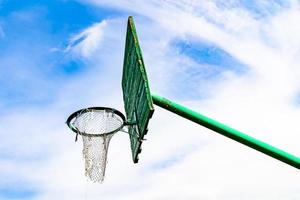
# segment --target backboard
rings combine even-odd
[[[150,91],[148,81],[141,50],[139,44],[137,34],[135,28],[134,22],[131,16],[128,19],[126,39],[124,60],[123,69],[122,81],[123,97],[127,121],[136,125],[130,125],[128,129],[131,145],[133,163],[138,163],[138,156],[141,151],[141,146],[145,136],[148,130],[147,128],[149,120],[152,116],[154,111],[154,108]]]

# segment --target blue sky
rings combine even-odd
[[[254,1],[250,4],[246,1],[193,1],[183,0],[173,1],[151,0],[147,1],[87,0],[62,0],[36,1],[0,0],[0,135],[3,139],[0,146],[0,200],[13,199],[83,199],[87,193],[90,198],[117,199],[207,199],[300,199],[299,172],[288,166],[280,163],[160,109],[156,109],[139,164],[135,165],[131,162],[128,136],[122,133],[115,135],[110,148],[106,180],[102,185],[87,183],[84,177],[81,142],[74,143],[74,136],[64,123],[69,114],[83,107],[96,106],[110,106],[123,111],[121,80],[127,16],[134,16],[152,91],[189,106],[206,114],[296,155],[300,155],[299,146],[298,120],[300,115],[299,98],[299,63],[300,41],[299,36],[300,8],[299,1]]]
[[[5,73],[1,78],[1,85],[4,86],[1,93],[1,101],[5,102],[5,106],[10,105],[27,103],[32,104],[48,103],[54,99],[51,96],[55,95],[57,85],[80,72],[87,70],[82,60],[67,55],[62,51],[68,43],[68,38],[73,34],[98,21],[100,21],[105,17],[110,17],[116,15],[108,10],[97,9],[97,11],[91,7],[72,1],[45,1],[41,3],[41,1],[3,1],[1,4],[1,26],[5,35],[1,40],[1,58],[2,66],[6,68]],[[58,49],[56,52],[52,49]]]
[[[0,66],[1,74],[0,78],[1,88],[0,98],[1,104],[1,113],[7,116],[14,110],[26,110],[37,109],[42,110],[56,102],[56,96],[59,92],[60,86],[84,72],[88,69],[83,60],[67,55],[63,51],[67,44],[70,36],[82,30],[86,27],[107,17],[115,16],[116,14],[107,9],[106,10],[98,9],[72,1],[2,1],[0,4],[0,19],[1,29],[3,33],[0,39]],[[1,183],[0,190],[0,199],[31,199],[40,193],[38,185],[33,184],[32,182],[21,177],[10,177],[14,174],[2,170],[2,177],[8,176],[9,179]],[[4,163],[12,161],[21,167],[24,165],[30,165],[35,162],[43,163],[45,158],[36,152],[30,152],[29,146],[24,149],[29,149],[29,153],[22,153],[22,147],[21,150],[14,147],[9,147],[9,141],[7,145],[1,145],[3,150],[0,156],[1,161]],[[25,133],[16,133],[16,140],[18,140],[18,134],[26,134],[27,130]],[[47,149],[42,151],[47,155]],[[0,135],[8,133],[7,130]],[[14,150],[14,154],[9,153]]]
[[[86,66],[86,61],[76,57],[67,54],[63,51],[67,46],[71,36],[79,32],[89,26],[104,19],[108,19],[120,17],[127,17],[126,12],[105,7],[96,7],[76,1],[24,1],[20,2],[14,1],[3,1],[1,4],[1,26],[5,36],[1,38],[1,60],[2,64],[6,69],[6,75],[0,79],[3,87],[1,94],[1,98],[3,106],[14,106],[18,104],[22,105],[25,103],[32,105],[47,103],[51,103],[57,91],[57,84],[62,84],[78,74],[87,71],[90,67]],[[213,44],[189,41],[179,39],[174,41],[174,49],[197,63],[211,65],[215,66],[208,70],[204,75],[202,71],[197,70],[197,65],[191,64],[193,73],[187,76],[198,80],[209,79],[212,77],[217,76],[223,71],[223,67],[239,72],[243,71],[246,67],[227,53]],[[183,84],[186,79],[185,77],[181,82],[184,91],[190,89],[188,84]],[[199,97],[199,94],[186,94],[190,97]],[[175,90],[171,96],[181,93]]]

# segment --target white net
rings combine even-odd
[[[122,118],[110,110],[84,110],[73,120],[72,124],[78,131],[78,133],[82,135],[83,143],[83,155],[85,162],[85,174],[91,181],[96,182],[101,182],[104,180],[106,164],[107,164],[107,155],[109,144],[114,132],[118,130],[122,127],[123,123]]]
[[[114,134],[112,134],[104,136],[98,137],[82,136],[83,142],[83,155],[85,162],[85,174],[91,181],[96,182],[101,182],[104,180],[106,164],[107,164],[107,155],[109,143],[113,135]]]

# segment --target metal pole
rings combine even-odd
[[[208,128],[236,141],[263,153],[281,161],[294,167],[300,170],[300,158],[286,152],[254,138],[214,120],[194,111],[190,109],[180,105],[165,98],[156,95],[152,95],[152,97],[154,104],[181,116],[192,121]]]

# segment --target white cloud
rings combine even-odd
[[[137,14],[136,22],[150,78],[150,84],[153,90],[163,94],[167,92],[171,85],[176,83],[172,77],[180,75],[179,57],[170,57],[170,48],[167,42],[177,37],[191,37],[212,42],[249,67],[248,72],[241,75],[229,74],[225,73],[215,84],[210,87],[214,94],[210,99],[184,103],[236,128],[294,154],[299,155],[297,128],[297,117],[300,113],[299,106],[292,104],[292,100],[299,90],[299,69],[295,66],[299,66],[297,38],[298,31],[297,27],[284,22],[296,23],[299,16],[299,11],[298,7],[283,8],[273,15],[269,14],[267,17],[257,18],[253,16],[244,8],[238,6],[232,7],[221,6],[214,1],[191,1],[193,6],[179,6],[172,2],[160,1],[159,5],[154,0],[141,3],[135,2],[136,7],[129,1],[118,2],[110,1],[108,6],[129,11]],[[171,115],[157,109],[152,121],[148,137],[149,141],[145,145],[139,167],[146,168],[169,157],[175,156],[182,151],[184,146],[193,144],[199,141],[199,147],[176,164],[161,170],[152,170],[135,178],[134,174],[139,172],[130,171],[130,177],[146,187],[123,194],[123,199],[148,199],[179,198],[234,199],[272,199],[299,198],[299,188],[297,184],[300,179],[298,171],[291,167],[234,142],[230,140]],[[106,6],[106,2],[94,0],[95,5]],[[151,22],[142,19],[138,16],[146,16]],[[198,10],[207,11],[199,14]],[[188,1],[180,1],[185,5]],[[129,187],[133,184],[128,180]],[[207,142],[201,143],[203,139]]]
[[[69,44],[65,50],[65,52],[67,52],[71,51],[77,54],[86,58],[90,57],[99,47],[102,40],[103,34],[103,30],[107,24],[106,20],[101,22],[97,23],[79,33],[72,37],[69,43]]]
[[[32,147],[30,152],[43,149],[41,145],[49,150],[45,163],[36,165],[37,169],[33,172],[29,170],[32,166],[24,166],[26,177],[39,183],[44,191],[36,199],[75,199],[92,198],[115,199],[216,199],[295,199],[300,197],[299,186],[300,176],[299,171],[289,166],[161,109],[157,108],[151,121],[139,164],[132,165],[128,137],[125,133],[115,134],[110,146],[106,178],[103,185],[85,183],[84,166],[81,157],[82,143],[73,143],[74,136],[62,123],[70,112],[82,107],[102,105],[115,107],[123,111],[122,96],[120,85],[125,37],[126,19],[122,18],[97,23],[71,38],[67,51],[71,51],[80,57],[87,58],[93,67],[89,72],[63,86],[55,104],[41,112],[48,119],[40,121],[30,135]],[[296,25],[300,14],[298,7],[285,8],[280,12],[266,18],[256,18],[250,15],[245,8],[239,7],[216,6],[218,1],[177,1],[177,5],[170,1],[95,1],[88,1],[101,6],[108,6],[137,14],[136,21],[137,30],[143,51],[152,90],[162,95],[171,93],[169,89],[177,85],[176,76],[183,76],[185,65],[183,56],[175,53],[169,43],[175,38],[187,38],[192,37],[197,40],[203,40],[213,43],[250,68],[247,72],[239,75],[225,72],[213,85],[206,87],[212,94],[209,98],[186,101],[182,103],[209,116],[294,154],[299,155],[298,119],[300,114],[299,106],[292,103],[292,99],[299,90],[299,78],[298,39],[299,31],[297,26],[289,26],[286,21]],[[15,121],[14,133],[21,132],[26,125],[35,126],[34,122],[42,117],[40,111],[36,110]],[[8,143],[17,145],[21,149],[26,147],[26,137],[21,137],[20,141]],[[41,139],[40,133],[46,138]]]

